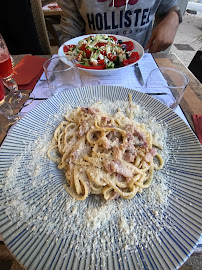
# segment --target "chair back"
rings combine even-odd
[[[188,68],[200,82],[201,84],[202,82],[202,50],[200,50],[196,52],[188,67]]]
[[[39,41],[44,54],[51,54],[51,48],[47,30],[46,25],[45,19],[43,13],[41,0],[30,0],[31,5],[32,9],[33,17],[35,24],[36,29],[38,36]]]

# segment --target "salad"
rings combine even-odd
[[[110,69],[122,67],[134,63],[140,59],[138,52],[134,52],[134,43],[131,41],[122,42],[122,40],[117,40],[117,38],[113,36],[105,34],[99,34],[94,36],[90,36],[79,41],[77,45],[64,45],[63,48],[65,55],[71,59],[76,59],[78,67],[89,69],[96,69],[100,70],[105,69]]]

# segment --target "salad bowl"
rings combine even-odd
[[[130,63],[130,62],[126,65],[118,67],[109,68],[101,69],[97,69],[97,67],[85,67],[79,64],[77,65],[79,70],[81,70],[93,75],[100,76],[104,76],[111,75],[117,72],[127,68],[127,67],[132,66],[136,63],[142,58],[144,54],[144,50],[142,46],[137,42],[134,40],[127,37],[122,36],[118,35],[108,35],[111,37],[122,42],[123,43],[128,43],[128,41],[131,45],[131,41],[134,45],[134,49],[129,51],[131,52],[138,53],[139,57],[134,62]],[[77,37],[67,41],[59,47],[58,54],[60,56],[67,56],[67,52],[66,54],[65,49],[70,47],[73,45],[78,45],[79,42],[91,36],[96,36],[96,34],[92,34],[88,35],[85,35]],[[68,57],[66,57],[66,58],[66,63],[70,62]]]

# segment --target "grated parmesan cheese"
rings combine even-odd
[[[64,189],[65,178],[62,172],[57,169],[56,164],[48,159],[46,155],[47,150],[51,141],[53,131],[66,113],[70,112],[72,108],[70,104],[62,104],[57,115],[51,115],[46,119],[47,127],[45,133],[40,136],[38,134],[38,130],[30,130],[30,135],[35,136],[35,140],[30,142],[29,140],[23,141],[24,147],[20,155],[13,157],[12,163],[5,174],[3,183],[0,183],[5,200],[6,212],[10,219],[10,223],[17,222],[19,226],[25,224],[30,233],[34,236],[41,232],[45,232],[54,236],[56,242],[61,237],[69,235],[75,235],[74,239],[70,244],[70,248],[73,247],[76,255],[80,258],[89,253],[92,261],[99,263],[98,257],[102,256],[102,263],[104,264],[109,252],[133,250],[137,251],[138,246],[142,244],[146,246],[150,245],[153,239],[161,243],[159,235],[162,230],[172,229],[173,227],[165,213],[168,206],[168,198],[170,194],[170,189],[167,185],[169,177],[169,173],[166,167],[161,171],[155,172],[153,181],[150,187],[130,200],[124,200],[120,199],[108,202],[104,202],[97,196],[91,196],[84,202],[77,201],[67,194]],[[175,143],[179,143],[179,138],[175,138],[175,142],[167,144],[167,128],[164,123],[159,123],[153,116],[138,105],[132,105],[133,109],[133,115],[138,122],[144,123],[152,134],[156,141],[160,142],[163,147],[161,154],[166,162],[178,157],[170,156],[169,152]],[[104,101],[106,102],[97,102],[94,106],[102,111],[114,113],[119,107],[123,113],[128,113],[128,103],[123,101],[115,102]],[[90,104],[95,103],[92,100]]]

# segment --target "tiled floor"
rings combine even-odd
[[[193,48],[188,44],[174,44],[175,47],[179,50],[191,51],[195,51],[194,48]]]
[[[202,38],[202,13],[198,12],[197,15],[193,15],[188,13],[185,13],[183,17],[183,21],[180,25],[177,32],[173,45],[171,47],[170,51],[171,53],[175,53],[178,57],[184,64],[187,68],[193,58],[197,50],[202,49],[202,40],[199,39],[200,35]]]

